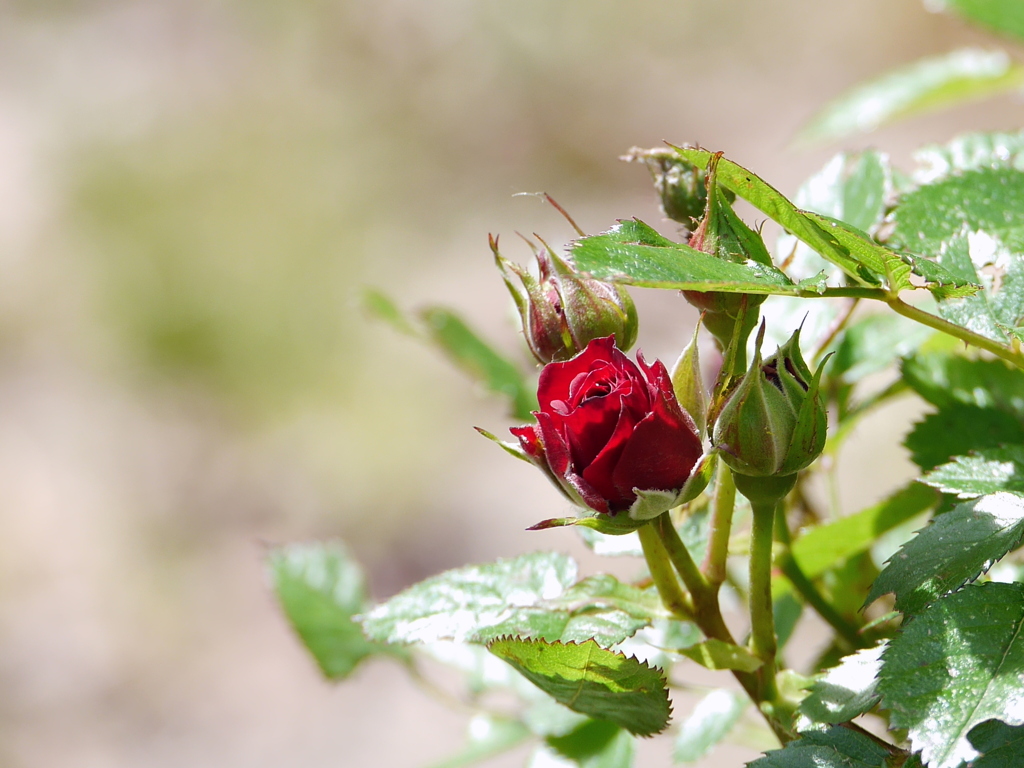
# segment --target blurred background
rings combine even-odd
[[[837,150],[875,145],[906,165],[911,148],[967,130],[1019,128],[1022,104],[1007,97],[921,119],[810,152],[788,148],[797,129],[824,103],[861,80],[926,54],[988,40],[953,18],[928,12],[918,0],[823,3],[806,0],[635,0],[629,4],[589,0],[293,0],[4,0],[0,5],[0,764],[6,766],[421,766],[444,757],[461,743],[465,720],[413,689],[396,666],[373,661],[340,687],[324,682],[280,615],[267,588],[262,559],[268,543],[342,537],[364,562],[377,599],[441,569],[544,547],[580,552],[572,531],[527,534],[524,526],[563,511],[543,478],[480,439],[473,425],[504,433],[508,416],[431,351],[362,315],[356,298],[364,285],[382,286],[404,307],[451,304],[508,356],[526,358],[487,245],[487,233],[502,233],[505,255],[525,263],[529,253],[513,234],[537,232],[556,245],[574,236],[564,219],[528,192],[550,192],[589,233],[635,215],[668,233],[644,168],[617,160],[630,146],[690,141],[723,151],[789,194]],[[674,357],[688,337],[694,316],[674,295],[635,290],[642,317],[640,346],[651,356]],[[847,461],[853,471],[883,460],[891,479],[842,485],[848,511],[882,497],[909,470],[892,436],[880,452],[868,433]],[[520,765],[522,751],[492,765]],[[399,724],[407,741],[388,735]]]

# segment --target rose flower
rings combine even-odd
[[[574,501],[611,516],[630,509],[638,499],[638,491],[680,492],[702,455],[702,441],[692,418],[681,408],[664,364],[657,360],[649,367],[638,352],[636,364],[615,346],[613,336],[592,340],[584,351],[566,362],[548,364],[541,372],[538,388],[540,411],[535,413],[538,423],[511,429],[529,458],[548,473],[552,480]]]

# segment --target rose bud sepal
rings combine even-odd
[[[676,396],[681,406],[693,419],[702,438],[705,437],[707,424],[708,397],[704,384],[700,363],[698,345],[698,335],[704,319],[702,315],[696,324],[692,338],[671,371],[671,379]]]
[[[644,163],[651,174],[665,216],[685,226],[687,230],[692,230],[704,211],[707,196],[706,179],[706,170],[695,165],[679,155],[675,150],[662,148],[649,149],[633,148],[623,159],[629,162],[640,161]],[[725,189],[724,194],[729,201],[735,200],[735,194]]]
[[[717,153],[710,158],[706,174],[707,193],[704,214],[689,241],[690,247],[729,262],[744,264],[752,262],[768,268],[774,266],[771,257],[759,233],[748,227],[734,211],[725,190],[718,183],[718,167],[722,153]],[[703,292],[688,290],[682,293],[690,304],[705,314],[705,326],[714,337],[723,353],[735,345],[741,371],[745,365],[744,358],[746,341],[757,323],[759,305],[766,299],[765,295],[711,291]]]
[[[502,257],[498,249],[497,239],[492,237],[490,244],[498,268],[520,316],[524,335],[531,351],[540,362],[548,362],[566,354],[566,350],[572,348],[573,342],[568,329],[558,311],[559,299],[554,287],[550,285],[550,271],[538,253],[540,279],[535,278],[529,271]],[[519,281],[518,286],[513,279],[513,274]]]
[[[705,490],[714,474],[717,456],[713,453],[707,453],[701,457],[683,488],[676,492],[635,489],[637,498],[626,514],[611,515],[599,513],[580,505],[581,515],[577,517],[555,518],[544,520],[531,526],[526,530],[542,530],[555,527],[578,526],[586,527],[608,535],[624,535],[632,532],[666,512],[694,500]]]
[[[619,350],[628,351],[636,343],[638,332],[638,313],[631,297],[625,287],[582,277],[566,262],[549,249],[548,253],[553,267],[561,299],[562,313],[577,352],[582,350],[594,339],[614,335]]]
[[[751,366],[726,401],[715,423],[713,442],[726,464],[738,474],[762,477],[793,474],[809,465],[824,449],[827,427],[827,415],[818,392],[824,363],[812,375],[799,351],[799,330],[771,357],[763,361],[759,352],[765,329],[762,323],[757,340],[755,356]]]
[[[614,335],[620,348],[627,350],[635,343],[638,331],[638,314],[631,298],[625,288],[581,276],[563,259],[546,246],[535,251],[539,274],[537,279],[527,270],[503,258],[499,253],[496,239],[491,238],[490,243],[498,268],[513,299],[521,319],[525,338],[532,353],[542,363],[565,361],[582,351],[592,339]]]

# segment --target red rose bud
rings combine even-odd
[[[648,366],[639,352],[635,364],[615,346],[612,336],[591,341],[584,351],[567,362],[549,364],[541,371],[538,388],[539,412],[534,412],[538,423],[511,429],[529,458],[543,469],[569,498],[600,513],[612,515],[628,510],[634,520],[648,520],[686,500],[683,489],[703,454],[701,439],[692,418],[678,404],[667,369],[659,360]]]
[[[624,288],[582,277],[565,261],[548,248],[535,252],[539,267],[539,280],[523,268],[504,259],[498,251],[496,240],[492,239],[491,246],[497,265],[514,300],[522,320],[525,337],[532,352],[541,363],[567,360],[581,351],[594,339],[614,335],[617,344],[623,349],[628,349],[635,343],[638,329],[638,316],[631,298]],[[517,276],[520,285],[516,285],[511,275]]]
[[[819,395],[819,384],[824,362],[813,375],[802,357],[799,347],[799,330],[767,360],[762,361],[759,351],[765,328],[762,323],[757,340],[757,350],[753,363],[723,407],[714,427],[714,444],[727,464],[738,474],[760,477],[791,475],[808,466],[822,451],[826,441],[827,415]]]

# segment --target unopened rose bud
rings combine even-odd
[[[721,153],[712,156],[706,174],[706,198],[703,216],[688,242],[692,248],[715,256],[720,259],[736,263],[756,262],[765,266],[772,266],[772,260],[759,233],[749,228],[731,208],[731,198],[718,182],[717,169]],[[705,325],[715,338],[723,351],[734,343],[743,348],[750,333],[756,325],[759,305],[766,299],[764,295],[715,292],[684,291],[683,295],[690,304],[705,313]]]
[[[692,230],[704,212],[707,197],[706,171],[689,162],[670,149],[654,149],[646,150],[635,148],[622,159],[643,162],[650,172],[665,216]],[[736,196],[728,191],[723,191],[730,203]]]
[[[761,360],[760,347],[764,332],[763,323],[757,341],[757,351],[752,365],[729,397],[717,419],[714,429],[714,443],[724,461],[738,474],[760,477],[791,475],[808,466],[823,450],[826,438],[827,414],[819,395],[819,383],[823,366],[812,374],[799,350],[799,330],[767,360]]]
[[[620,349],[627,350],[635,343],[638,330],[638,317],[634,303],[624,288],[580,276],[569,264],[548,248],[535,253],[539,267],[539,277],[535,278],[529,271],[503,258],[498,251],[496,240],[492,239],[491,244],[497,265],[512,296],[522,320],[525,337],[532,352],[541,363],[567,360],[584,350],[593,339],[613,336]]]

